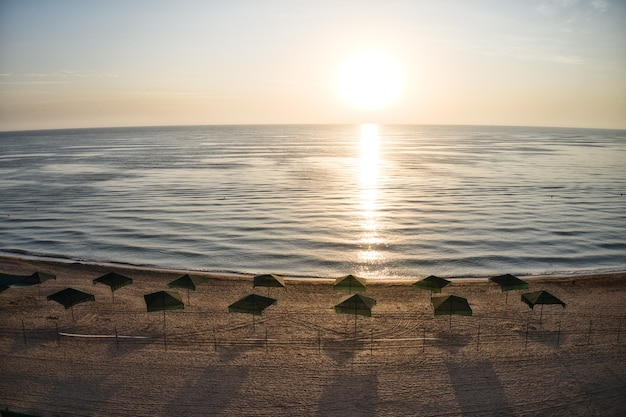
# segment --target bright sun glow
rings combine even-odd
[[[402,75],[400,69],[393,59],[383,54],[376,52],[366,52],[352,56],[344,62],[340,69],[338,77],[338,89],[343,98],[350,104],[363,109],[374,110],[389,105],[398,97],[402,86]]]

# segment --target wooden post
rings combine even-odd
[[[116,350],[119,351],[119,342],[117,329],[115,326],[115,338],[116,346]]]
[[[268,331],[266,326],[265,333],[265,340],[266,354],[267,354],[269,349],[268,346]]]
[[[375,331],[371,330],[370,347],[370,354],[373,355],[373,348],[374,336],[374,332]]]
[[[561,326],[561,322],[558,322],[558,326],[557,339],[557,348],[559,347],[560,343],[560,338]]]
[[[478,325],[477,336],[477,341],[476,350],[479,351],[480,335],[480,325]]]
[[[165,309],[163,309],[163,326],[164,344],[166,351],[167,349],[166,330],[166,320]]]
[[[57,336],[57,343],[59,347],[60,345],[60,335],[58,322],[54,323],[56,324]]]
[[[26,346],[27,342],[26,333],[25,329],[24,320],[22,320],[22,327],[24,343]]]

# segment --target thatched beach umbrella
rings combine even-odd
[[[70,308],[72,313],[72,319],[74,320],[73,306],[77,304],[89,301],[95,301],[94,295],[71,288],[67,288],[56,293],[52,294],[47,297],[47,300],[52,300],[61,304],[67,309]]]
[[[144,299],[146,306],[148,312],[163,311],[163,335],[165,345],[167,349],[166,334],[166,310],[175,310],[184,309],[184,304],[180,295],[174,291],[160,291],[144,295]]]
[[[353,291],[359,291],[361,292],[366,290],[366,279],[362,278],[350,274],[336,279],[333,286],[333,290],[340,291],[344,290],[352,292]]]
[[[40,284],[50,279],[56,279],[56,275],[42,272],[36,272],[30,275],[20,275],[4,274],[0,274],[0,293],[10,287],[13,288],[28,287],[33,285],[37,285],[38,291],[38,296],[40,296]]]
[[[268,287],[268,297],[270,293],[270,289],[275,287],[278,288],[285,288],[285,283],[284,278],[278,275],[272,274],[263,274],[253,277],[253,288],[260,287]]]
[[[425,290],[431,291],[431,296],[433,292],[437,293],[441,293],[442,288],[443,288],[451,283],[449,280],[432,275],[427,277],[412,284],[412,289]]]
[[[22,282],[28,285],[38,285],[50,279],[55,279],[56,281],[56,275],[48,273],[40,272],[36,272],[26,277]]]
[[[335,312],[345,314],[354,314],[354,334],[356,340],[357,324],[357,315],[369,317],[371,316],[371,310],[376,303],[375,299],[364,296],[360,294],[354,294],[341,302],[335,306]]]
[[[443,296],[431,297],[435,315],[449,315],[449,330],[451,327],[451,318],[453,314],[456,315],[472,316],[472,310],[466,298],[450,295],[448,296]]]
[[[503,291],[506,295],[506,299],[505,303],[508,304],[508,291],[515,290],[528,289],[529,285],[528,283],[510,274],[501,275],[489,278],[489,281],[500,285],[502,293]]]
[[[540,316],[539,324],[541,324],[543,308],[544,304],[558,304],[565,308],[567,304],[556,297],[546,291],[541,290],[541,291],[523,294],[522,295],[520,300],[527,304],[530,308],[534,310],[534,305],[541,305]]]
[[[163,327],[165,333],[166,321],[165,314],[166,310],[175,310],[184,309],[184,304],[180,295],[174,291],[159,291],[157,292],[144,295],[144,299],[148,312],[163,311]]]
[[[354,294],[341,302],[335,306],[335,312],[338,313],[351,314],[364,316],[371,317],[371,310],[376,303],[376,300],[365,296],[360,294]]]
[[[253,319],[253,328],[255,325],[255,316],[260,316],[266,308],[277,303],[275,299],[255,294],[251,294],[240,299],[228,307],[228,311],[232,313],[240,313],[251,314]]]
[[[127,285],[132,284],[132,279],[123,275],[113,272],[111,272],[93,280],[93,284],[101,283],[107,285],[111,288],[112,298],[112,302],[114,302],[114,292],[119,289]]]
[[[190,295],[189,297],[190,290],[196,290],[196,287],[200,284],[208,282],[208,279],[204,277],[194,276],[188,275],[190,274],[185,274],[173,281],[168,284],[168,288],[180,288],[187,289],[188,301],[189,306],[190,304]]]

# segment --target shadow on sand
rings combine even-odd
[[[362,416],[364,417],[377,415],[377,405],[379,401],[377,387],[378,389],[378,376],[375,371],[362,368],[364,371],[337,371],[334,376],[333,380],[329,382],[319,401],[319,407],[316,415],[326,417]]]
[[[488,362],[483,362],[466,366],[456,363],[449,363],[447,366],[450,382],[453,388],[457,403],[462,415],[477,415],[481,413],[492,415],[511,415],[512,411],[510,403],[509,403],[503,386],[493,368],[492,364]]]
[[[227,409],[240,392],[242,385],[249,373],[249,368],[245,366],[227,366],[217,365],[215,366],[207,366],[198,378],[188,378],[186,382],[178,391],[171,402],[167,406],[164,415],[177,416],[209,416],[218,415]]]

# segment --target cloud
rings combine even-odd
[[[66,84],[83,79],[99,79],[119,77],[119,74],[115,73],[92,71],[61,70],[63,71],[49,72],[11,73],[0,73],[0,84],[5,85],[45,85]]]
[[[579,3],[579,0],[550,0],[544,1],[537,7],[538,12],[546,16],[552,16],[557,15],[561,13],[565,10],[571,8]]]
[[[585,59],[584,58],[580,56],[570,55],[569,56],[563,55],[553,56],[552,59],[553,61],[564,64],[570,64],[577,65],[585,63]]]
[[[0,81],[0,84],[5,85],[50,85],[65,84],[69,84],[69,82],[65,81]]]
[[[49,72],[33,72],[20,74],[12,73],[0,73],[0,77],[8,77],[22,80],[47,78],[45,79],[58,79],[85,78],[111,78],[118,77],[120,74],[107,72],[89,71],[61,70],[63,71]]]
[[[590,3],[593,8],[599,12],[603,13],[607,11],[608,9],[608,3],[604,0],[594,0]]]
[[[545,16],[552,16],[569,15],[571,20],[571,15],[576,16],[582,14],[595,13],[593,14],[603,13],[607,11],[609,7],[607,0],[593,0],[589,1],[573,0],[544,0],[536,9],[539,13]]]
[[[25,74],[26,77],[36,77],[59,78],[105,78],[118,77],[119,75],[115,73],[92,71],[61,70],[57,72],[37,73],[33,73]]]

